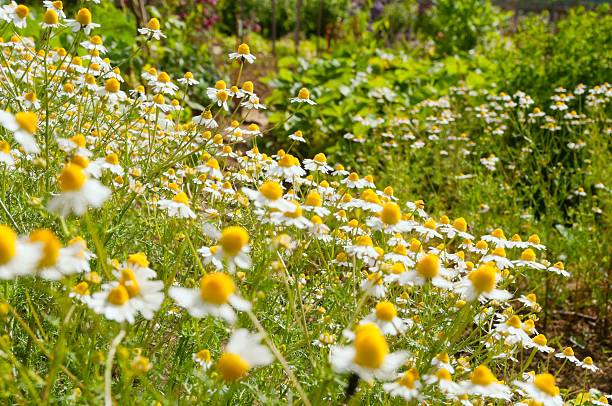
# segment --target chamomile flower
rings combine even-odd
[[[455,291],[461,295],[462,299],[469,302],[478,299],[481,301],[492,300],[496,300],[500,301],[509,300],[512,296],[509,292],[495,288],[497,281],[497,269],[491,262],[478,267],[456,284]]]
[[[400,397],[407,401],[414,399],[422,400],[424,398],[419,394],[422,387],[418,372],[414,368],[406,372],[399,374],[399,379],[392,383],[387,383],[383,384],[383,390],[393,397]]]
[[[575,357],[573,349],[570,347],[565,347],[562,352],[558,353],[555,354],[555,357],[563,359],[566,359],[578,366],[582,363]]]
[[[139,34],[152,37],[154,39],[159,40],[162,38],[166,38],[166,35],[163,34],[160,29],[160,21],[156,18],[151,18],[148,22],[146,26],[138,29]]]
[[[241,58],[250,64],[251,64],[255,61],[256,57],[250,53],[250,49],[248,45],[243,43],[238,47],[237,52],[229,53],[229,58],[232,59],[240,60]]]
[[[509,400],[512,394],[509,387],[503,384],[499,383],[489,368],[483,365],[479,365],[471,374],[469,380],[460,382],[459,384],[464,392],[471,395]]]
[[[307,103],[311,105],[317,105],[315,104],[317,103],[310,99],[310,93],[307,88],[303,88],[298,92],[298,96],[293,98],[290,98],[290,102],[293,103]]]
[[[365,318],[364,323],[373,323],[377,325],[383,335],[396,335],[399,333],[403,332],[407,329],[407,325],[402,319],[397,316],[397,309],[393,303],[387,301],[383,301],[378,303],[372,313]]]
[[[281,186],[278,182],[271,180],[266,180],[259,188],[258,190],[254,190],[244,187],[242,188],[242,192],[251,200],[252,200],[256,207],[268,207],[284,211],[288,211],[295,209],[295,205],[283,198],[283,194],[284,192]]]
[[[203,373],[204,373],[211,367],[212,363],[210,351],[206,349],[202,349],[204,350],[201,350],[196,353],[192,354],[192,359],[200,368],[202,372]]]
[[[229,275],[220,272],[216,272],[203,276],[200,280],[199,285],[199,289],[191,289],[173,286],[169,288],[168,292],[169,296],[177,302],[179,306],[184,307],[191,316],[197,318],[202,318],[209,316],[219,317],[230,323],[234,323],[236,319],[236,315],[233,309],[241,311],[247,311],[251,309],[251,304],[247,301],[241,298],[236,292],[236,288],[233,281]]]
[[[369,381],[373,378],[384,380],[389,380],[394,379],[397,375],[396,371],[407,359],[409,355],[406,351],[401,351],[390,353],[388,344],[378,327],[372,323],[357,326],[355,330],[355,338],[351,345],[341,347],[341,346],[332,347],[329,358],[333,370],[338,373],[351,372],[356,374],[364,380]]]
[[[91,31],[96,28],[100,27],[100,25],[92,22],[92,16],[90,11],[86,7],[79,10],[75,19],[66,19],[65,22],[67,26],[71,28],[72,32],[76,33],[81,29],[86,35],[90,35]]]
[[[200,83],[198,80],[194,79],[192,72],[185,72],[184,77],[177,80],[180,84],[188,86],[197,85]]]
[[[564,404],[563,400],[559,394],[559,388],[555,384],[555,379],[553,375],[546,373],[535,376],[534,382],[529,382],[515,381],[513,384],[525,391],[527,395],[535,401],[538,402],[544,406],[563,406]]]
[[[31,244],[20,239],[16,233],[9,227],[5,225],[0,225],[0,279],[11,279],[16,276],[25,275],[30,275],[34,273],[43,254],[41,244]]]
[[[171,199],[164,199],[157,202],[157,204],[160,209],[167,210],[169,216],[179,218],[197,218],[196,214],[191,210],[190,205],[189,199],[185,192],[180,192]]]
[[[0,110],[0,124],[7,130],[12,133],[15,139],[23,148],[26,153],[39,153],[40,149],[33,135],[37,129],[38,117],[36,113],[25,111],[19,112],[14,115],[6,111]]]
[[[7,167],[11,167],[15,164],[15,160],[11,154],[11,150],[10,145],[7,141],[1,140],[0,141],[0,163],[4,163]]]
[[[78,216],[83,216],[89,207],[100,208],[111,195],[110,190],[95,179],[92,179],[87,176],[82,167],[76,164],[70,163],[63,168],[58,180],[58,185],[60,190],[60,194],[54,197],[49,201],[48,206],[50,210],[55,211],[63,217],[67,216],[71,212]]]
[[[146,273],[138,270],[132,270],[127,268],[120,271],[118,276],[121,279],[103,285],[102,290],[93,294],[88,305],[95,313],[102,314],[108,319],[118,322],[126,322],[133,324],[137,315],[140,313],[144,318],[148,320],[152,319],[155,311],[159,310],[164,298],[163,290],[164,286],[162,281],[151,280]]]
[[[223,380],[228,384],[244,377],[250,369],[267,365],[273,362],[274,358],[268,348],[260,343],[262,338],[259,334],[254,334],[245,329],[238,329],[232,335],[222,354],[220,356],[217,362],[217,367]]]

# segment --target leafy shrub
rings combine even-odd
[[[593,12],[581,7],[570,9],[564,18],[555,23],[551,22],[547,12],[527,18],[520,25],[516,34],[499,43],[489,56],[497,63],[499,70],[499,84],[505,89],[512,91],[519,89],[531,94],[538,102],[543,103],[550,96],[553,89],[559,86],[573,88],[581,83],[592,85],[603,83],[612,77],[612,15],[608,13],[611,7],[607,4],[602,4]]]

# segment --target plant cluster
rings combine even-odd
[[[560,405],[567,401],[588,405],[608,404],[606,396],[586,386],[588,375],[598,372],[597,360],[539,332],[540,303],[534,293],[521,290],[518,282],[525,276],[567,275],[562,262],[546,260],[546,247],[538,235],[495,228],[479,231],[461,216],[430,217],[422,200],[407,199],[377,176],[347,171],[339,162],[332,165],[323,152],[301,161],[287,148],[268,155],[257,149],[268,133],[256,125],[243,123],[254,110],[265,110],[251,81],[243,81],[243,73],[257,58],[246,43],[227,56],[236,73],[232,81],[219,80],[205,91],[210,103],[200,116],[191,117],[185,109],[186,90],[199,83],[190,71],[175,80],[165,71],[144,71],[141,84],[131,89],[123,84],[122,71],[105,58],[104,38],[91,32],[99,26],[87,7],[65,17],[61,1],[45,2],[46,11],[39,22],[45,34],[36,40],[19,35],[31,18],[27,6],[14,4],[1,8],[0,47],[2,96],[0,114],[1,215],[0,236],[0,395],[6,403],[144,404],[259,403],[329,404],[338,402],[495,404]],[[286,109],[291,115],[320,106],[305,86],[290,97]],[[561,389],[555,378],[570,367],[585,375],[583,384]],[[149,42],[163,37],[160,21],[154,18],[138,31]],[[75,38],[68,48],[52,47],[49,42],[69,29]],[[609,101],[609,85],[592,93],[596,110]],[[287,137],[301,143],[305,134],[298,130]],[[550,359],[563,360],[559,369],[552,369]],[[360,125],[372,127],[364,115]],[[427,126],[432,142],[437,133]]]

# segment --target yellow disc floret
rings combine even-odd
[[[231,277],[223,273],[218,272],[204,276],[200,281],[200,294],[203,301],[219,305],[228,303],[228,299],[234,292],[235,288]]]
[[[358,326],[355,332],[356,336],[354,341],[355,355],[354,362],[363,367],[373,369],[378,369],[384,361],[385,356],[389,353],[389,346],[377,326],[372,323]]]

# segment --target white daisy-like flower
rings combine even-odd
[[[63,217],[72,212],[78,216],[82,216],[87,211],[88,207],[100,208],[111,195],[110,190],[95,179],[92,179],[87,176],[82,167],[76,164],[69,164],[65,166],[60,175],[58,183],[61,193],[50,200],[48,204],[49,209],[56,212]]]
[[[163,34],[160,29],[160,24],[158,18],[153,18],[148,21],[147,26],[138,29],[139,34],[147,36],[150,36],[158,41],[162,38],[166,38],[166,35]]]
[[[414,399],[423,400],[423,398],[420,393],[422,386],[418,373],[414,368],[408,371],[399,374],[399,379],[392,383],[387,383],[383,384],[383,390],[393,397],[400,397],[407,401]]]
[[[363,321],[363,323],[373,323],[377,325],[383,335],[397,335],[398,333],[406,331],[408,327],[406,323],[402,319],[397,316],[397,310],[394,304],[390,302],[384,301],[378,303],[373,310]]]
[[[470,379],[459,383],[462,390],[467,394],[508,400],[512,397],[512,393],[509,387],[498,382],[490,369],[483,365],[478,365],[474,370],[470,376]]]
[[[208,316],[220,317],[229,323],[234,323],[236,319],[236,315],[233,309],[241,311],[247,311],[251,309],[251,303],[238,296],[234,283],[230,276],[224,273],[217,272],[201,277],[199,284],[199,289],[191,289],[179,287],[170,287],[168,291],[169,296],[177,302],[180,306],[185,308],[192,317],[201,318]]]
[[[508,291],[495,288],[497,281],[497,269],[491,262],[480,266],[458,282],[455,286],[455,291],[461,295],[462,299],[469,302],[478,299],[481,301],[492,300],[504,301],[509,300],[512,296]]]
[[[154,280],[150,280],[147,273],[137,270],[132,270],[128,268],[119,271],[121,279],[103,285],[101,291],[93,294],[88,305],[95,313],[102,314],[108,319],[118,322],[127,322],[133,324],[137,315],[140,313],[145,319],[149,320],[153,318],[154,312],[159,309],[164,299],[164,295],[163,291],[164,285],[162,281]]]
[[[532,398],[535,401],[540,403],[544,406],[563,406],[564,404],[563,400],[559,394],[559,388],[555,386],[555,379],[553,375],[547,373],[535,375],[535,379],[531,382],[514,381],[513,384],[525,391],[528,397]]]
[[[5,225],[0,225],[0,279],[12,279],[16,276],[34,274],[37,268],[39,262],[42,257],[42,244],[34,243],[34,244],[21,240],[15,232],[9,227]]]
[[[76,19],[66,19],[65,22],[67,26],[71,28],[72,32],[76,33],[81,29],[86,35],[90,35],[91,31],[96,28],[100,28],[100,25],[92,22],[92,16],[90,11],[86,8],[81,8],[77,14]]]
[[[237,52],[234,52],[229,54],[229,58],[232,59],[240,60],[241,58],[251,64],[255,61],[256,57],[250,53],[250,49],[248,45],[243,43],[238,47]]]
[[[40,149],[33,135],[37,131],[38,115],[34,112],[26,112],[28,111],[19,112],[14,115],[6,111],[0,110],[0,123],[4,128],[10,132],[12,132],[15,139],[23,148],[26,153],[39,153]]]
[[[250,369],[267,365],[273,362],[274,358],[270,351],[266,346],[261,344],[262,335],[254,334],[245,329],[237,329],[232,335],[223,352],[218,359],[218,368],[223,379],[227,383],[243,378]]]
[[[191,210],[189,200],[185,192],[180,192],[171,199],[172,200],[167,199],[161,200],[157,202],[158,207],[161,209],[167,210],[169,216],[179,218],[197,218],[196,214]]]
[[[251,200],[252,200],[256,207],[268,207],[284,211],[295,210],[295,205],[283,198],[283,190],[281,186],[278,182],[271,180],[266,180],[259,188],[258,190],[254,190],[244,187],[242,188],[242,192]]]
[[[339,373],[348,372],[354,373],[364,380],[369,381],[373,378],[384,380],[391,380],[397,377],[397,369],[405,362],[409,355],[406,351],[400,351],[389,354],[389,347],[387,342],[377,326],[372,323],[359,325],[355,330],[355,338],[351,345],[345,346],[338,346],[332,347],[330,354],[330,362],[334,371]]]
[[[290,102],[293,103],[306,103],[312,105],[317,105],[315,104],[317,103],[310,99],[310,92],[305,88],[301,88],[299,92],[297,97],[291,98],[290,97]]]

